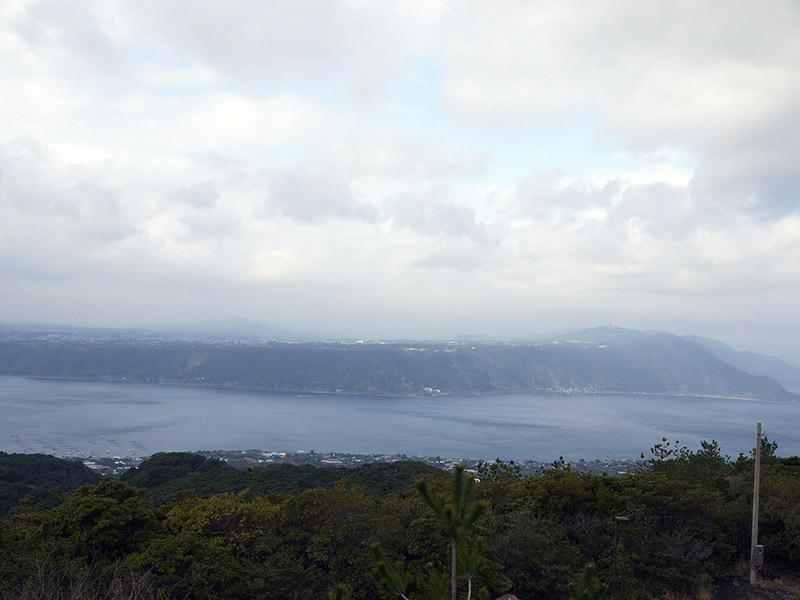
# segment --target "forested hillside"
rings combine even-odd
[[[89,469],[81,461],[69,461],[42,454],[10,454],[0,451],[0,517],[5,516],[10,508],[24,498],[28,498],[32,503],[46,507],[54,507],[76,487],[99,482],[100,477]]]
[[[370,495],[383,495],[410,488],[419,476],[436,470],[422,462],[402,461],[387,463],[367,463],[354,468],[338,467],[316,468],[310,465],[281,464],[260,466],[255,469],[237,469],[220,460],[206,458],[196,453],[172,452],[156,454],[121,475],[120,479],[136,487],[146,489],[148,497],[157,507],[173,499],[177,493],[190,490],[196,495],[205,497],[224,492],[238,492],[246,488],[260,494],[295,492],[318,487],[331,488],[337,485],[360,488]],[[57,505],[75,489],[84,485],[98,483],[102,478],[78,461],[61,459],[41,454],[9,454],[0,452],[0,518],[7,516],[9,509],[23,501],[32,505],[49,508]]]
[[[505,592],[527,599],[606,598],[613,575],[615,515],[630,519],[618,526],[616,598],[631,600],[709,598],[718,578],[743,573],[749,554],[753,459],[729,460],[713,442],[694,450],[664,442],[655,446],[640,471],[617,477],[572,472],[559,462],[541,475],[523,478],[513,464],[497,462],[479,467],[477,481],[466,474],[424,469],[418,484],[394,485],[418,469],[413,465],[381,466],[362,487],[356,480],[294,492],[263,491],[259,487],[269,481],[295,482],[338,471],[277,469],[269,473],[239,471],[247,480],[231,478],[229,469],[198,456],[174,454],[154,457],[123,481],[109,479],[76,490],[56,507],[40,510],[24,504],[0,524],[0,598],[143,599],[239,599],[400,598],[400,593],[412,600],[450,597],[451,543],[457,540],[456,582],[459,597],[494,598]],[[774,445],[766,443],[762,461],[760,540],[767,548],[763,577],[797,577],[800,563],[800,458],[776,458]],[[447,515],[457,506],[463,506],[455,522]],[[151,493],[131,483],[152,485]]]
[[[148,489],[148,496],[157,506],[168,502],[178,491],[191,490],[197,495],[207,496],[224,492],[237,492],[246,488],[261,494],[298,491],[317,487],[332,488],[336,483],[349,487],[361,486],[367,494],[385,495],[392,492],[410,488],[418,476],[432,471],[432,467],[420,462],[404,461],[389,463],[368,463],[355,468],[337,467],[316,468],[310,465],[299,465],[287,464],[262,466],[255,469],[238,470],[220,461],[189,453],[159,453],[145,461],[138,467],[124,473],[120,479],[134,486]]]
[[[728,396],[790,402],[799,399],[770,377],[750,375],[720,360],[704,348],[688,340],[668,334],[654,334],[609,344],[568,342],[514,345],[482,344],[381,343],[367,344],[327,343],[226,343],[217,341],[150,338],[31,336],[7,333],[0,336],[0,374],[63,378],[105,379],[168,383],[276,391],[345,393],[379,395],[410,395],[525,391],[536,392],[569,391]]]

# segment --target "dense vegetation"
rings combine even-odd
[[[236,469],[223,462],[192,453],[172,452],[153,455],[139,466],[124,472],[120,479],[138,488],[147,489],[147,497],[157,506],[164,504],[181,491],[190,490],[197,495],[205,497],[225,492],[238,492],[246,488],[259,494],[284,493],[321,487],[331,489],[337,484],[349,487],[359,486],[370,494],[383,495],[410,488],[421,475],[429,472],[433,469],[424,463],[409,461],[399,461],[391,463],[367,463],[355,468],[336,467],[316,468],[310,465],[279,464],[244,470]],[[23,500],[29,504],[49,508],[56,506],[78,487],[98,483],[102,478],[78,461],[60,459],[42,454],[9,454],[0,452],[0,518],[7,516],[10,509]]]
[[[23,498],[28,497],[30,502],[49,508],[57,505],[73,490],[78,487],[99,482],[100,477],[78,461],[68,461],[41,454],[10,454],[0,451],[0,517],[7,515],[9,509],[14,506]]]
[[[0,373],[10,375],[161,382],[261,390],[305,392],[316,391],[380,395],[536,391],[570,391],[732,396],[778,401],[799,399],[770,377],[750,375],[725,362],[694,342],[668,334],[654,334],[602,344],[553,343],[534,345],[459,344],[378,344],[272,343],[264,345],[200,341],[102,337],[81,339],[0,334]]]
[[[188,453],[159,453],[122,475],[122,480],[136,487],[148,489],[148,497],[157,505],[164,504],[179,491],[191,490],[196,494],[204,496],[226,492],[238,492],[246,488],[258,494],[265,494],[298,491],[319,487],[330,489],[338,483],[347,487],[362,486],[368,493],[383,495],[410,488],[419,476],[430,471],[431,467],[419,462],[401,461],[390,463],[368,463],[355,468],[335,467],[316,468],[310,465],[269,465],[255,469],[238,470],[220,461]]]
[[[617,598],[699,598],[704,588],[748,558],[753,464],[750,458],[727,459],[713,441],[693,450],[664,442],[655,446],[640,471],[615,478],[571,471],[560,462],[539,476],[522,478],[514,465],[498,462],[480,468],[480,482],[409,464],[365,470],[367,480],[289,492],[271,491],[293,479],[305,485],[338,471],[308,468],[236,472],[195,455],[158,455],[122,481],[109,479],[78,489],[53,509],[22,504],[0,523],[0,598],[142,599],[149,598],[246,599],[393,598],[450,598],[452,552],[455,547],[458,597],[495,597],[506,591],[526,599],[605,598],[611,582],[614,544],[614,515],[631,519],[619,527]],[[766,444],[762,462],[760,541],[767,547],[767,572],[796,572],[800,563],[800,458],[777,458],[774,445]],[[421,483],[397,485],[421,473]],[[152,494],[131,484],[152,486]]]

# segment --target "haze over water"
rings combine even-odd
[[[800,455],[800,405],[711,398],[607,395],[542,395],[520,394],[426,397],[374,397],[339,395],[302,395],[112,382],[92,382],[0,377],[0,451],[56,454],[145,455],[166,451],[257,448],[263,450],[401,454],[427,456],[550,461],[562,456],[569,460],[603,458],[636,458],[664,437],[697,448],[700,440],[718,440],[724,453],[734,457],[740,452],[748,452],[755,444],[755,423],[761,421],[769,438],[779,444],[778,455]]]

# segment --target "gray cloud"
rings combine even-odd
[[[302,167],[280,169],[271,175],[267,203],[268,208],[282,216],[301,222],[316,223],[333,218],[363,220],[370,221],[376,218],[375,210],[371,205],[356,198],[349,182],[324,174],[310,171]]]
[[[126,212],[118,190],[114,186],[82,177],[73,170],[58,166],[50,159],[48,151],[33,140],[23,140],[0,148],[0,257],[6,264],[3,270],[5,276],[34,281],[70,281],[77,272],[91,273],[109,254],[113,255],[122,244],[139,234],[139,229]]]
[[[488,243],[488,233],[485,224],[478,222],[473,211],[467,207],[458,205],[449,200],[449,187],[442,185],[438,185],[421,194],[406,194],[394,200],[390,205],[395,224],[434,238],[465,238],[478,243]]]
[[[436,248],[412,263],[412,267],[421,267],[435,269],[452,269],[463,272],[475,270],[485,266],[489,259],[486,252],[486,248],[477,248],[472,245],[458,244],[451,241],[440,248]]]
[[[697,170],[691,184],[692,193],[700,201],[713,203],[729,211],[733,208],[765,218],[777,218],[800,210],[800,172],[797,167],[796,157],[800,155],[800,119],[795,115],[791,121],[781,121],[747,136],[738,143],[717,149],[708,154]],[[800,101],[797,110],[800,115]]]
[[[212,207],[216,204],[218,197],[218,193],[213,182],[207,181],[190,184],[179,188],[169,194],[170,197],[184,203],[188,204],[197,208],[208,208]]]
[[[210,241],[216,241],[232,236],[241,231],[241,223],[237,216],[229,213],[223,207],[213,211],[193,211],[180,217],[180,222],[189,230],[183,239],[187,242],[195,241],[202,243]]]
[[[341,1],[319,2],[284,0],[257,2],[250,0],[233,0],[220,4],[178,0],[146,0],[136,3],[130,14],[148,35],[153,36],[160,45],[179,49],[184,55],[209,65],[225,76],[265,77],[284,82],[296,78],[300,72],[308,82],[311,76],[327,83],[345,76],[358,97],[370,98],[401,60],[408,40],[414,38],[411,20],[402,4],[384,3],[379,7],[367,3],[362,5]]]
[[[381,176],[403,181],[440,181],[461,177],[468,178],[484,175],[492,157],[490,152],[464,147],[448,152],[433,144],[429,138],[419,134],[415,135],[390,129],[373,132],[371,136],[354,136],[342,144],[318,152],[318,159],[337,172],[343,172],[355,176]]]
[[[611,221],[620,225],[632,223],[650,235],[659,238],[680,240],[691,233],[696,227],[706,226],[710,220],[716,218],[716,212],[704,211],[686,187],[678,186],[663,182],[646,184],[634,184],[625,188],[619,201],[610,212]]]
[[[60,2],[56,0],[38,0],[27,5],[23,13],[13,23],[14,32],[38,54],[48,57],[62,66],[67,66],[78,71],[98,71],[107,76],[122,78],[130,74],[130,67],[103,18],[102,5],[82,2]]]
[[[565,186],[560,185],[565,173],[559,169],[536,168],[528,175],[520,180],[514,193],[514,208],[518,215],[540,218],[571,218],[577,212],[592,208],[607,209],[622,190],[620,182],[613,180],[600,185],[581,179],[573,180]]]
[[[88,243],[95,241],[102,243],[108,243],[121,240],[135,234],[137,230],[122,208],[118,192],[111,187],[101,184],[85,181],[81,181],[70,188],[64,202],[58,204],[64,214],[69,215],[78,234],[80,239]]]
[[[47,161],[47,151],[32,140],[18,144],[14,144],[11,149],[0,149],[0,183],[2,187],[1,202],[16,215],[26,215],[21,223],[34,229],[48,230],[51,242],[73,236],[76,243],[96,241],[107,242],[124,238],[133,233],[134,229],[123,211],[118,191],[111,186],[79,177]],[[16,220],[9,214],[7,223]]]
[[[747,3],[669,1],[653,6],[617,0],[596,4],[541,2],[480,3],[366,2],[141,0],[59,4],[53,0],[19,0],[0,9],[0,89],[6,121],[0,131],[0,274],[4,279],[4,310],[23,319],[102,320],[108,324],[269,315],[284,327],[321,329],[335,320],[351,335],[443,335],[472,331],[499,333],[611,321],[642,327],[705,326],[706,332],[797,331],[791,312],[800,300],[800,184],[795,158],[800,154],[800,46],[796,42],[800,10],[795,2],[777,0],[768,9]]]

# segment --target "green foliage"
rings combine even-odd
[[[600,600],[605,597],[608,591],[608,586],[601,583],[597,577],[595,564],[589,561],[584,568],[578,580],[568,585],[569,596],[570,600]]]
[[[513,461],[505,462],[498,458],[492,463],[482,462],[478,463],[477,468],[479,482],[478,491],[479,497],[486,502],[488,513],[497,510],[502,510],[502,506],[514,498],[514,487],[522,478],[520,471],[520,465]]]
[[[98,485],[79,488],[55,510],[59,535],[70,539],[83,548],[85,554],[111,561],[137,550],[160,528],[154,508],[145,496],[145,492],[117,480],[105,478]]]
[[[299,588],[307,590],[308,595],[318,595],[327,588],[329,579],[346,585],[361,597],[369,590],[364,590],[364,582],[369,580],[374,564],[370,549],[374,544],[382,541],[391,544],[399,534],[397,520],[382,512],[378,500],[359,491],[337,486],[333,490],[313,489],[288,498],[281,503],[275,532],[279,545],[274,554],[266,559],[271,567],[282,569],[290,567],[298,574],[286,583],[292,587],[284,591],[283,598]]]
[[[724,503],[724,496],[718,491],[679,479],[675,479],[662,472],[655,472],[622,476],[621,500],[625,503],[624,512],[631,520],[620,528],[620,574],[626,588],[639,593],[665,594],[670,589],[686,594],[696,594],[706,574],[718,573],[731,558],[724,536],[720,535]]]
[[[563,598],[566,594],[566,586],[574,577],[582,561],[579,551],[570,542],[567,530],[555,515],[544,515],[533,507],[528,507],[517,512],[507,528],[498,535],[489,557],[503,566],[503,573],[512,583],[511,589],[521,598]]]
[[[778,459],[762,462],[760,486],[759,543],[764,544],[767,564],[780,568],[792,568],[800,563],[800,469],[800,460],[796,457],[790,459]],[[736,552],[741,556],[749,556],[751,512],[754,474],[752,460],[731,479],[731,492],[727,508],[730,515],[730,524],[728,529],[735,531],[739,527],[739,535],[734,538]]]
[[[0,518],[6,516],[11,508],[24,498],[29,496],[32,503],[48,508],[54,507],[70,492],[78,487],[99,482],[101,477],[86,467],[79,461],[65,460],[42,454],[10,454],[0,451]]]
[[[408,576],[403,561],[390,562],[383,551],[379,544],[372,545],[372,552],[376,562],[375,568],[373,571],[373,576],[381,593],[390,598],[397,596],[407,600],[406,593],[408,585]]]
[[[340,583],[335,585],[333,589],[328,596],[328,600],[352,600],[351,592],[348,587]]]
[[[532,494],[537,500],[541,508],[547,513],[562,517],[579,512],[597,515],[607,515],[611,513],[615,502],[614,498],[615,490],[618,485],[618,480],[604,476],[599,476],[589,473],[575,472],[568,469],[549,469],[539,477],[531,478],[528,483]]]
[[[208,459],[200,455],[191,453],[177,452],[173,453],[158,453],[143,462],[137,467],[123,473],[121,480],[132,485],[149,490],[149,497],[157,506],[169,501],[177,492],[189,490],[206,497],[223,492],[237,492],[250,484],[246,473],[235,469],[218,460]]]
[[[175,593],[197,598],[222,598],[226,599],[249,598],[265,589],[265,573],[262,563],[276,545],[274,531],[279,508],[263,497],[251,495],[246,489],[238,494],[222,494],[206,499],[187,495],[171,505],[163,517],[163,533],[152,538],[146,547],[128,558],[129,567],[152,573],[162,587]]]
[[[471,549],[463,539],[459,541],[457,556],[457,572],[467,580],[467,589],[466,596],[467,600],[471,598],[474,579],[488,562],[485,557],[486,545],[483,539],[479,537],[474,542]]]
[[[158,453],[122,475],[121,479],[134,486],[148,488],[148,495],[157,506],[168,502],[180,492],[187,491],[206,497],[226,492],[235,493],[246,488],[262,494],[294,492],[320,487],[332,488],[340,481],[349,487],[362,486],[371,494],[382,495],[409,488],[420,475],[431,471],[431,467],[423,463],[412,461],[366,464],[355,468],[333,467],[319,468],[309,465],[272,465],[245,470],[238,470],[220,461],[204,457],[198,454],[177,452],[173,453]]]
[[[522,477],[520,470],[520,465],[513,460],[506,462],[498,458],[493,462],[487,462],[481,461],[477,464],[476,468],[480,482],[489,485],[519,481]]]
[[[615,515],[629,517],[619,528],[616,595],[620,600],[703,597],[709,583],[748,557],[754,461],[742,457],[732,464],[712,441],[692,450],[665,441],[656,445],[645,469],[616,478],[553,468],[536,477],[518,478],[512,465],[484,464],[487,475],[479,484],[460,467],[452,474],[427,470],[420,485],[384,495],[366,489],[391,489],[418,468],[412,464],[360,471],[363,485],[350,486],[356,479],[289,493],[264,493],[259,486],[310,485],[321,469],[272,469],[263,481],[260,471],[238,471],[196,455],[162,455],[130,476],[132,481],[155,483],[159,490],[194,477],[207,477],[208,488],[197,493],[178,491],[156,509],[145,490],[111,478],[76,489],[59,505],[50,509],[23,500],[0,523],[0,598],[66,598],[92,600],[119,598],[211,600],[266,600],[331,598],[369,600],[379,596],[417,600],[451,598],[453,581],[461,599],[492,598],[509,591],[523,598],[601,598],[612,575]],[[769,457],[762,462],[760,532],[769,570],[797,574],[800,551],[800,457]],[[219,483],[241,487],[209,494]]]
[[[762,467],[760,498],[760,517],[759,542],[765,545],[770,564],[787,567],[800,565],[800,469],[780,464],[769,464]]]
[[[126,573],[120,562],[146,544],[160,527],[154,509],[144,496],[144,492],[110,479],[104,479],[98,485],[79,488],[57,508],[46,510],[26,504],[12,510],[12,520],[1,522],[3,542],[0,547],[0,598],[91,598],[89,594],[106,595],[120,591],[128,584],[145,584],[142,574]]]
[[[421,597],[425,600],[447,600],[451,595],[451,580],[446,573],[439,570],[431,563],[427,567],[427,572],[425,577],[419,580],[418,585],[421,593]]]
[[[761,455],[762,461],[771,461],[777,457],[778,442],[770,441],[766,435],[764,435],[761,441]],[[755,446],[751,451],[751,457],[755,457]]]
[[[129,469],[119,478],[133,486],[148,488],[155,488],[190,475],[210,473],[216,474],[230,472],[231,468],[219,461],[208,459],[198,454],[183,452],[161,452],[153,455],[135,468]]]
[[[456,600],[457,578],[457,549],[459,541],[467,534],[477,521],[486,511],[486,505],[480,502],[474,503],[472,499],[476,481],[466,473],[463,465],[457,465],[454,469],[449,501],[444,495],[432,495],[425,481],[421,480],[417,482],[417,489],[422,499],[433,511],[440,530],[444,537],[450,540],[451,548],[450,562],[451,568],[451,600]]]
[[[702,441],[700,449],[694,452],[676,441],[673,443],[662,437],[662,441],[651,448],[651,457],[646,461],[644,469],[648,471],[664,473],[673,478],[688,482],[698,483],[710,489],[723,491],[728,487],[726,478],[732,474],[734,470],[730,457],[722,455],[718,444],[714,439],[710,442]]]

